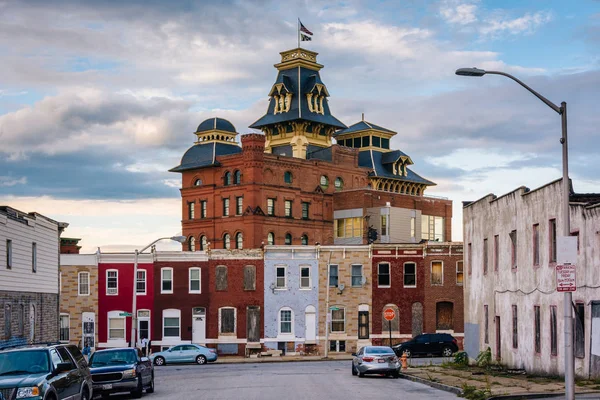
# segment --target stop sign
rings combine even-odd
[[[395,317],[395,312],[392,308],[388,308],[384,310],[384,318],[389,321],[392,321]]]

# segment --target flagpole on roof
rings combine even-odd
[[[298,48],[300,48],[300,21],[298,17],[297,33],[298,39]]]

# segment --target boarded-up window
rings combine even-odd
[[[453,303],[449,302],[438,302],[436,305],[436,330],[453,330]]]
[[[540,263],[540,241],[539,228],[539,224],[535,224],[534,226],[533,224],[533,265],[539,265]]]
[[[227,279],[227,267],[225,266],[217,266],[216,269],[216,290],[219,291],[226,291],[228,286]]]
[[[584,324],[584,314],[585,306],[581,303],[577,303],[575,310],[576,310],[574,322],[575,324],[574,330],[575,334],[575,340],[574,353],[575,357],[581,358],[585,358],[585,346],[584,331],[585,333]]]
[[[391,330],[395,332],[399,332],[399,311],[397,306],[395,305],[386,305],[382,310],[381,316],[382,320],[382,330],[387,333],[390,328],[389,324],[391,323]],[[395,313],[395,317],[392,321],[389,321],[385,319],[384,312],[386,308],[390,308],[393,309]]]
[[[535,352],[537,353],[541,353],[541,323],[540,306],[534,306],[534,312],[535,344]]]
[[[488,261],[489,257],[488,256],[488,240],[489,239],[485,238],[483,244],[483,272],[485,276],[488,272]]]
[[[260,306],[247,306],[247,338],[248,342],[260,342],[260,329],[261,325],[260,320]]]
[[[412,304],[412,336],[415,337],[423,333],[423,307],[420,301]]]
[[[359,339],[369,339],[369,312],[367,311],[359,311],[358,318],[358,325],[359,329],[358,336]]]
[[[557,354],[557,306],[550,306],[550,335],[551,351],[551,355],[556,356]]]
[[[512,344],[513,348],[518,348],[518,318],[517,305],[512,305]]]
[[[255,266],[245,266],[244,269],[244,290],[249,291],[257,290],[256,289],[256,270]]]
[[[511,268],[516,269],[517,267],[517,232],[518,231],[514,230],[510,232],[509,237],[510,235],[511,249]]]
[[[489,325],[488,320],[489,316],[488,305],[484,305],[484,343],[487,344],[489,343]]]
[[[441,261],[433,261],[431,264],[431,285],[442,285],[443,283],[443,265]]]
[[[232,308],[221,308],[220,311],[220,333],[222,334],[235,333],[235,310]]]

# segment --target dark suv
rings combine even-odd
[[[452,335],[444,333],[436,333],[434,334],[422,334],[415,337],[409,341],[397,344],[392,347],[397,356],[401,357],[404,353],[409,357],[416,355],[440,355],[448,357],[459,350],[457,340]]]
[[[57,400],[68,399],[91,400],[93,393],[92,382],[88,365],[84,357],[77,347],[73,345],[45,345],[43,346],[30,346],[4,350],[0,350],[0,400],[15,400],[19,399],[42,400]]]

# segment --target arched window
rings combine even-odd
[[[243,247],[243,236],[242,232],[238,232],[236,235],[235,239],[236,241],[236,249],[242,249]]]
[[[241,182],[241,172],[240,170],[236,170],[234,173],[233,183],[236,184],[240,184]]]
[[[228,170],[224,175],[224,186],[232,185],[231,184],[231,174]]]
[[[268,234],[267,241],[268,245],[274,245],[275,243],[274,237],[274,233],[273,232],[269,232]]]
[[[191,235],[188,239],[188,247],[189,251],[195,251],[195,238],[192,236]]]
[[[290,233],[286,233],[285,238],[285,244],[287,245],[291,245],[292,243],[292,235]]]
[[[194,186],[201,186],[203,183],[201,179],[199,178],[194,181]]]
[[[230,243],[230,236],[227,232],[223,237],[223,248],[226,249],[230,249],[231,244]]]
[[[290,171],[286,171],[284,174],[284,182],[288,184],[291,184],[292,182],[292,173]]]
[[[207,250],[208,243],[207,241],[207,237],[204,235],[203,234],[200,238],[200,250]]]
[[[304,245],[308,245],[308,236],[305,234],[301,236],[301,244]]]
[[[334,183],[336,191],[337,190],[342,190],[344,185],[343,179],[341,177],[337,177]]]
[[[329,181],[327,176],[323,175],[320,178],[320,186],[324,188],[327,188],[329,184]]]

